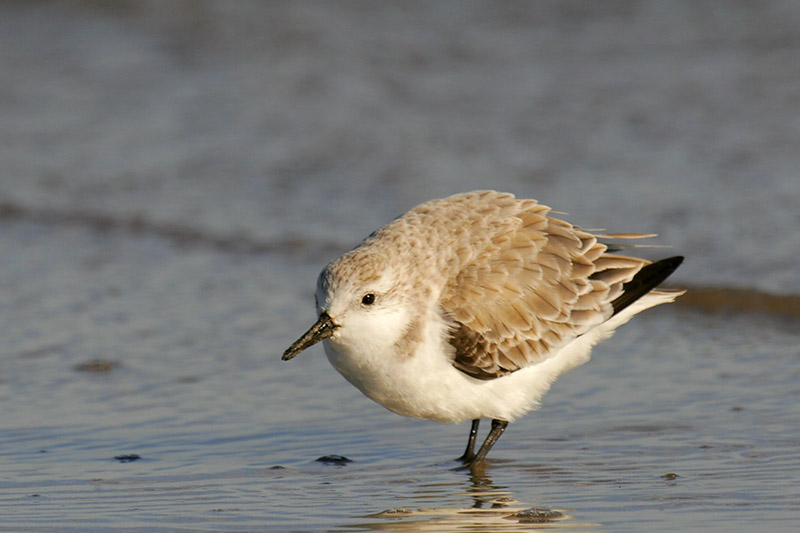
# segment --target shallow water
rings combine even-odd
[[[359,530],[382,529],[504,531],[556,528],[584,531],[795,531],[800,520],[800,346],[797,268],[800,191],[795,113],[800,77],[786,62],[798,55],[800,11],[791,1],[721,8],[714,2],[671,3],[669,8],[633,2],[600,9],[589,1],[520,6],[460,2],[378,9],[368,4],[158,2],[91,2],[4,2],[0,11],[0,239],[0,531]],[[333,371],[318,346],[285,364],[279,354],[313,321],[313,282],[321,267],[384,222],[425,199],[486,186],[538,198],[586,227],[662,233],[650,255],[686,254],[673,283],[695,288],[681,303],[645,312],[596,349],[591,363],[559,379],[539,410],[509,426],[482,473],[453,470],[469,428],[399,418],[366,399]],[[334,454],[351,459],[346,465],[316,461]]]
[[[510,426],[481,475],[453,470],[468,428],[408,420],[387,412],[361,396],[331,369],[317,347],[288,364],[278,360],[282,346],[311,314],[297,302],[274,301],[278,323],[267,323],[257,309],[264,304],[258,295],[280,292],[261,272],[291,280],[292,261],[271,254],[246,257],[175,248],[156,239],[124,239],[71,229],[58,231],[23,223],[5,226],[3,248],[38,257],[34,240],[39,230],[51,234],[47,252],[60,260],[54,279],[38,275],[45,297],[31,287],[10,283],[14,313],[3,313],[6,348],[0,400],[3,404],[0,497],[4,530],[49,530],[58,516],[58,530],[97,528],[188,530],[451,528],[515,530],[533,527],[507,516],[530,507],[563,513],[552,525],[582,530],[691,529],[792,529],[800,513],[798,444],[798,336],[793,322],[769,317],[701,313],[681,306],[649,311],[598,348],[591,363],[559,380],[539,411]],[[106,372],[80,371],[75,365],[94,359],[117,361],[121,365]],[[353,460],[344,466],[317,462],[316,458],[336,453]],[[89,279],[79,273],[101,255],[106,256]],[[113,458],[136,453],[141,459],[124,463]],[[41,298],[53,302],[40,321]],[[94,290],[93,303],[81,305],[81,297]]]

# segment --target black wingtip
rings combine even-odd
[[[673,256],[675,257],[666,258],[644,266],[629,282],[623,285],[623,293],[612,302],[613,310],[614,314],[616,314],[646,294],[669,277],[678,267],[684,261],[684,256]]]

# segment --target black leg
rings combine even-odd
[[[508,423],[509,422],[497,419],[493,419],[491,429],[485,440],[477,453],[469,463],[470,468],[474,468],[478,464],[482,463],[490,450],[507,427]]]
[[[472,421],[472,422],[467,444],[466,449],[463,455],[455,460],[460,461],[465,464],[471,463],[475,456],[474,449],[476,437],[479,425],[480,419],[476,419]]]

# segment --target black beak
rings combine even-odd
[[[286,361],[292,359],[302,351],[316,343],[331,336],[338,326],[334,324],[327,312],[322,312],[319,317],[316,323],[283,353],[282,360]]]

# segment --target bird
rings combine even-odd
[[[583,229],[557,217],[550,208],[532,199],[520,199],[509,193],[483,190],[462,193],[420,204],[368,236],[358,246],[326,265],[318,276],[315,294],[317,321],[284,352],[281,360],[289,360],[321,340],[329,363],[364,395],[398,415],[447,423],[471,422],[466,449],[457,460],[470,471],[485,466],[486,456],[510,423],[539,406],[542,398],[559,375],[589,361],[592,348],[636,314],[654,306],[671,302],[686,291],[658,287],[683,261],[682,255],[652,261],[619,253],[643,245],[613,244],[613,240],[647,238],[656,235],[635,233],[613,234]],[[477,453],[474,448],[481,419],[491,419],[491,427]]]

